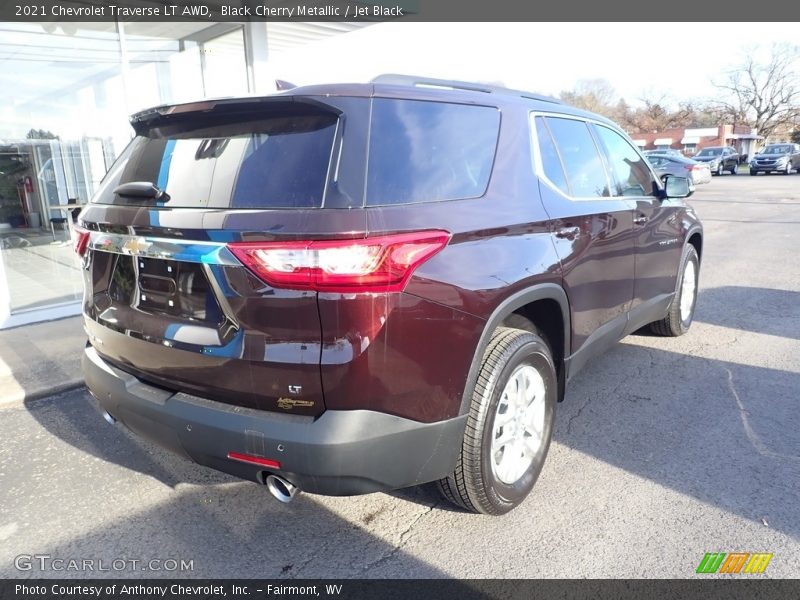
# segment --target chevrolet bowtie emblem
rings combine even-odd
[[[128,240],[122,245],[122,250],[130,254],[139,254],[144,252],[148,250],[153,244],[142,238],[133,238]]]

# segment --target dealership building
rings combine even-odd
[[[274,92],[273,60],[308,45],[364,27],[362,22],[297,23],[251,22],[245,23],[70,23],[64,22],[30,23],[0,23],[0,158],[0,329],[79,313],[82,294],[80,266],[69,240],[72,218],[93,194],[109,166],[134,135],[127,118],[136,111],[159,104],[181,102],[199,98]]]

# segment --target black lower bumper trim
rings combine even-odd
[[[176,393],[151,386],[109,364],[91,346],[86,348],[82,361],[86,384],[104,410],[137,434],[196,462],[242,478],[262,482],[266,474],[277,472],[303,491],[328,495],[353,495],[413,486],[438,479],[450,473],[454,467],[466,424],[466,416],[433,423],[422,423],[383,413],[364,410],[342,411],[327,410],[318,418],[275,413],[231,406],[181,392]],[[279,461],[282,467],[277,471],[228,459],[228,452],[243,453]]]

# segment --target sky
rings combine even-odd
[[[721,80],[725,71],[759,46],[763,48],[774,42],[800,43],[797,23],[405,23],[381,23],[275,56],[272,67],[275,77],[299,84],[353,81],[366,81],[381,73],[402,73],[442,78],[501,83],[507,86],[554,95],[571,88],[581,79],[605,78],[610,82],[619,95],[635,105],[640,97],[658,98],[664,95],[673,101],[714,97],[717,93],[711,79]]]

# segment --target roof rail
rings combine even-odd
[[[511,89],[502,86],[472,82],[439,79],[419,76],[396,74],[382,74],[372,79],[370,83],[379,84],[419,87],[451,89],[516,96],[529,99],[562,104],[560,100],[554,97],[530,92]]]

